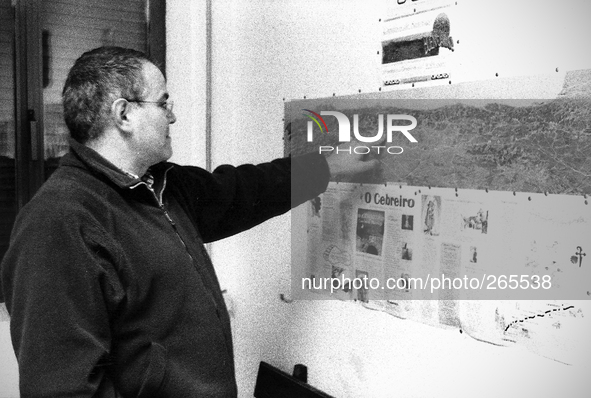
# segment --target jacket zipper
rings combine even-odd
[[[197,267],[197,263],[194,258],[189,251],[188,246],[187,246],[179,232],[175,222],[170,216],[163,203],[156,193],[152,186],[142,181],[152,194],[156,202],[166,218],[173,228],[176,234],[183,246],[186,252],[195,268]],[[218,305],[212,293],[208,292],[217,314],[219,319],[221,317]],[[164,185],[161,191],[161,198],[166,186],[166,179]],[[197,273],[200,274],[200,272],[196,269]]]
[[[152,187],[147,184],[145,184],[152,194],[158,205],[165,217],[174,229],[175,233],[179,239],[188,255],[193,262],[195,261],[182,237],[178,231],[176,224],[166,209],[164,205],[158,197],[155,191]]]

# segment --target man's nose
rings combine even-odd
[[[169,124],[173,124],[177,121],[176,116],[173,111],[170,111],[168,115],[169,123]]]

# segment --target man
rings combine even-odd
[[[140,52],[108,46],[82,54],[70,71],[63,92],[64,114],[72,139],[70,151],[62,160],[59,168],[18,216],[1,269],[1,286],[11,318],[11,337],[19,364],[21,397],[91,397],[233,397],[236,393],[230,322],[214,270],[203,244],[241,232],[320,194],[326,187],[330,174],[366,171],[376,165],[348,155],[325,157],[315,154],[258,165],[222,166],[210,173],[195,167],[183,167],[166,162],[172,155],[169,125],[176,121],[162,72]]]

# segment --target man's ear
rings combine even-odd
[[[111,109],[112,114],[115,125],[121,130],[126,133],[132,133],[132,125],[130,120],[128,116],[131,106],[129,102],[126,99],[120,98],[113,102]]]

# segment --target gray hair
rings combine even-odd
[[[77,59],[74,65],[69,72],[63,89],[62,96],[65,122],[72,138],[83,144],[100,137],[108,123],[108,117],[112,103],[119,98],[125,98],[131,100],[140,100],[145,87],[142,70],[145,63],[151,62],[145,54],[139,51],[118,47],[101,47],[85,53]]]

